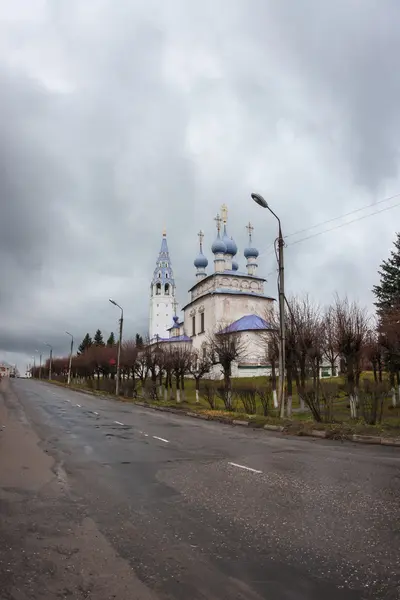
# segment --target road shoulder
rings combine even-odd
[[[107,539],[99,530],[94,520],[81,510],[79,498],[74,497],[68,487],[68,481],[61,465],[42,448],[42,443],[26,418],[18,399],[8,382],[2,382],[0,389],[0,507],[0,578],[2,590],[2,597],[23,600],[30,598],[48,600],[59,597],[87,598],[91,597],[101,600],[116,598],[120,600],[156,600],[156,596],[138,579],[127,561],[119,556]]]

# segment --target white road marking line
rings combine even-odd
[[[93,411],[93,414],[98,415],[99,415],[99,413],[95,411]]]
[[[66,402],[70,403],[72,402],[68,399],[66,399]]]
[[[238,468],[244,469],[261,475],[262,471],[251,468],[246,466],[231,462],[227,463]]]
[[[170,443],[168,442],[170,441],[163,438],[156,436],[151,436],[155,439],[162,441],[166,443]]]
[[[148,434],[146,433],[143,434],[145,435],[143,436],[148,437]]]
[[[81,408],[81,405],[80,404],[76,404],[77,407]]]
[[[124,424],[118,421],[114,421],[114,423],[119,425],[123,426]]]

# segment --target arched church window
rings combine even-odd
[[[165,273],[165,277],[168,278],[168,273]]]
[[[156,285],[156,295],[160,295],[161,293],[161,285],[162,284],[158,283]]]
[[[169,295],[170,291],[170,287],[168,283],[166,284],[165,285],[165,294],[168,295]]]
[[[161,272],[158,273],[158,278],[161,278]]]

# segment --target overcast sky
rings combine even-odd
[[[277,232],[273,217],[249,200],[250,191],[261,192],[281,218],[286,235],[400,193],[399,164],[400,117],[400,3],[396,0],[250,0],[0,0],[0,357],[23,368],[36,348],[45,351],[44,341],[54,345],[56,354],[68,353],[68,329],[79,340],[99,327],[106,333],[117,329],[118,310],[107,302],[113,296],[125,309],[127,335],[147,331],[149,286],[165,224],[181,303],[187,300],[187,290],[194,282],[193,260],[197,253],[197,231],[204,229],[206,255],[215,235],[213,218],[224,201],[229,207],[229,232],[238,242],[242,269],[247,221],[255,223],[254,242],[265,255],[260,262],[260,274],[268,276],[267,293],[276,296],[275,263],[269,248]],[[324,305],[337,290],[370,305],[378,265],[388,254],[399,225],[400,207],[294,245],[289,243],[376,210],[400,203],[398,198],[287,239],[286,270],[288,292],[308,292]]]

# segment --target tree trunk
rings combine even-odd
[[[276,365],[274,359],[271,363],[271,381],[273,397],[273,404],[275,409],[278,408],[277,389],[277,388]]]
[[[186,397],[185,390],[185,381],[183,373],[181,376],[181,383],[182,397],[182,401],[185,401]]]
[[[230,365],[226,368],[224,368],[224,378],[225,398],[226,406],[228,410],[232,410],[232,401],[231,384],[230,369]]]
[[[331,375],[333,378],[336,374],[336,366],[335,362],[336,363],[335,359],[332,359],[331,362]]]
[[[299,398],[300,408],[303,412],[305,410],[304,393],[304,389],[301,384],[298,370],[296,367],[294,370],[294,374],[297,390],[298,396]]]
[[[287,368],[287,417],[290,419],[292,415],[292,406],[293,384],[293,376],[292,365],[288,363]]]
[[[199,403],[199,394],[200,380],[201,379],[197,378],[195,380],[195,389],[196,399],[196,403]]]
[[[378,382],[377,371],[377,365],[375,360],[373,360],[372,363],[374,379],[375,384],[376,383]]]

